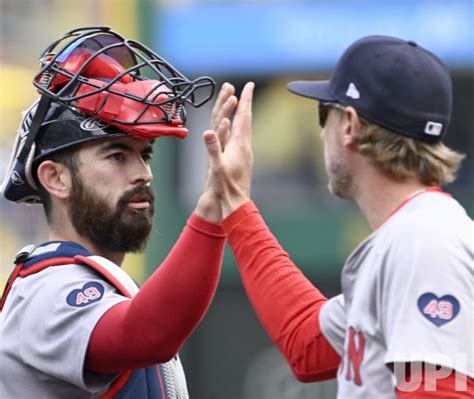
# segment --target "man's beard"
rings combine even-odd
[[[328,186],[330,193],[340,198],[345,199],[352,199],[351,191],[352,187],[352,176],[345,165],[339,161],[335,161],[336,157],[329,163],[328,170],[328,175],[329,181]],[[341,159],[341,156],[336,158]]]
[[[149,186],[139,186],[125,193],[118,202],[115,209],[105,200],[98,195],[93,188],[85,187],[78,176],[73,176],[73,186],[69,202],[69,212],[73,226],[80,235],[89,239],[96,247],[113,252],[139,252],[145,249],[152,226],[152,219],[154,211],[154,194]],[[128,208],[128,202],[137,194],[147,195],[150,202],[150,208],[137,210]]]

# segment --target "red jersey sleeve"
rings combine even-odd
[[[172,250],[162,264],[150,277],[132,300],[119,303],[104,314],[92,332],[87,352],[85,368],[94,372],[109,373],[141,368],[168,361],[174,356],[205,315],[216,290],[221,268],[225,240],[225,236],[220,225],[209,223],[194,213]]]
[[[228,241],[235,256],[245,289],[255,311],[264,328],[281,352],[297,378],[304,383],[334,378],[341,358],[322,334],[319,323],[319,313],[322,306],[327,300],[311,283],[294,264],[267,227],[254,203],[250,202],[243,205],[222,221],[222,225],[228,237]]]

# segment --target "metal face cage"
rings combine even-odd
[[[77,107],[87,114],[103,119],[112,124],[116,123],[120,125],[165,124],[176,126],[185,124],[186,117],[184,105],[188,104],[198,108],[212,98],[215,88],[215,82],[210,77],[200,77],[191,81],[156,53],[141,43],[133,40],[126,39],[106,27],[86,27],[70,31],[47,47],[40,57],[41,68],[35,77],[33,83],[40,93],[66,105]],[[134,108],[133,117],[128,113],[126,118],[122,118],[118,115],[110,116],[109,108],[124,98],[137,103]],[[122,84],[129,84],[131,90],[123,90]],[[85,103],[90,104],[86,111],[82,109]],[[92,97],[95,106],[90,107]],[[150,112],[155,115],[150,119]],[[156,119],[156,113],[161,117]]]

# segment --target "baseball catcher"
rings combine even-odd
[[[186,138],[186,108],[200,106],[212,98],[215,84],[208,76],[190,80],[156,53],[137,41],[126,39],[106,27],[90,27],[73,30],[48,46],[40,58],[41,66],[33,81],[41,97],[24,112],[2,188],[3,197],[12,202],[43,205],[48,224],[49,239],[46,243],[24,246],[14,260],[15,265],[1,300],[0,352],[1,356],[0,393],[9,398],[188,398],[186,379],[178,354],[180,348],[202,319],[214,295],[222,261],[224,234],[219,224],[221,213],[219,204],[204,190],[178,241],[166,259],[140,289],[120,267],[126,253],[144,250],[151,228],[155,197],[151,187],[152,176],[150,164],[156,139],[164,137]],[[222,112],[212,120],[212,125],[218,124],[227,114]]]

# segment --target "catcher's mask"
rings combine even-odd
[[[198,107],[210,100],[214,93],[215,83],[211,78],[205,77],[189,80],[157,54],[139,42],[125,39],[107,27],[87,27],[71,31],[58,40],[49,45],[40,57],[41,68],[32,81],[41,96],[23,115],[11,158],[1,189],[6,199],[16,202],[40,203],[34,176],[35,168],[40,161],[60,150],[83,142],[105,137],[130,135],[140,139],[149,140],[162,136],[187,137],[185,105]]]

